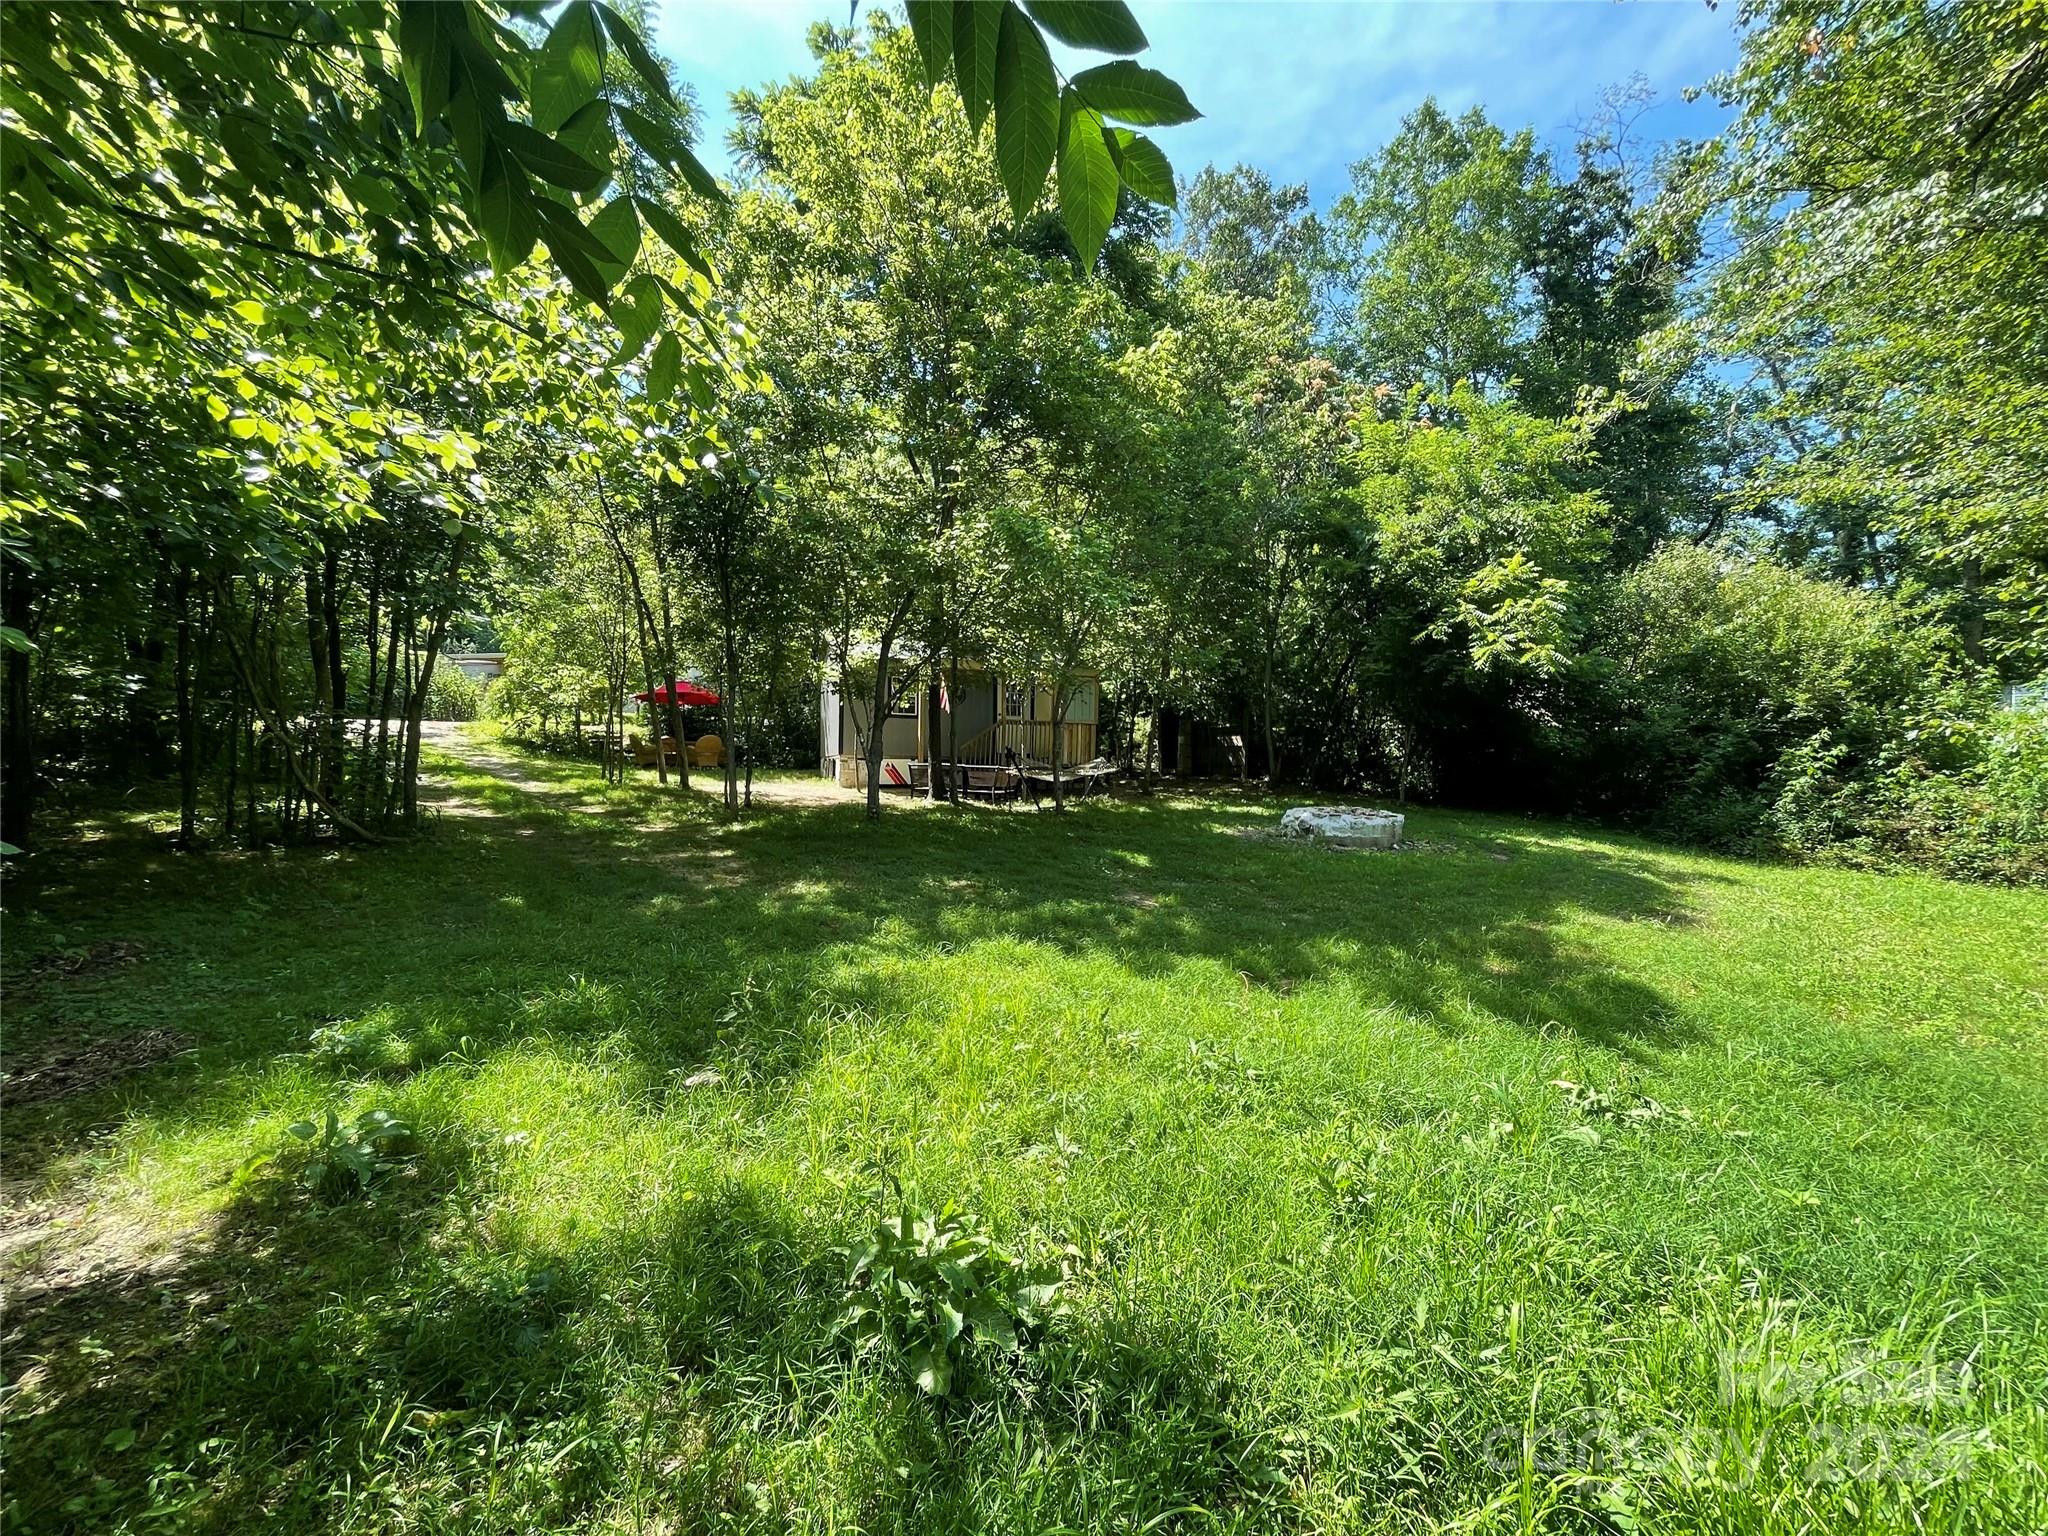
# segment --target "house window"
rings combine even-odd
[[[1030,691],[1027,685],[1019,682],[1005,681],[1002,685],[1002,714],[1005,719],[1020,720],[1026,717]]]
[[[918,689],[913,675],[908,681],[898,676],[893,680],[901,692],[895,695],[890,710],[890,717],[916,717],[918,713]]]

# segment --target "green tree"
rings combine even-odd
[[[1314,293],[1326,281],[1329,257],[1323,224],[1312,208],[1305,184],[1276,185],[1263,171],[1239,163],[1226,172],[1207,165],[1190,184],[1183,201],[1184,248],[1212,285],[1220,290],[1269,299],[1279,298],[1286,283],[1297,283]]]
[[[1533,413],[1562,420],[1584,410],[1594,419],[1588,451],[1577,474],[1607,501],[1616,518],[1612,559],[1632,565],[1672,531],[1700,526],[1714,500],[1705,415],[1692,366],[1667,366],[1643,343],[1677,315],[1679,290],[1698,251],[1678,228],[1668,249],[1641,228],[1633,173],[1615,127],[1600,127],[1581,138],[1575,176],[1556,185],[1533,223],[1527,261],[1533,287],[1533,329],[1516,365],[1518,401]],[[1625,92],[1614,105],[1623,109],[1643,98]]]
[[[1407,117],[1393,140],[1375,157],[1352,165],[1352,188],[1332,206],[1330,225],[1356,309],[1340,327],[1359,371],[1400,391],[1422,384],[1441,402],[1462,382],[1483,390],[1498,388],[1513,375],[1533,312],[1525,256],[1552,190],[1549,164],[1527,129],[1510,136],[1475,108],[1454,120],[1431,99]]]
[[[1714,87],[1738,115],[1724,135],[1700,150],[1666,206],[1682,229],[1703,216],[1728,234],[1696,325],[1714,356],[1752,368],[1780,440],[1748,478],[1750,503],[1783,509],[1804,541],[1844,575],[1927,595],[1954,626],[1970,656],[2024,676],[2048,658],[2048,257],[2035,204],[2048,176],[2048,18],[2038,6],[1956,5],[1920,1],[1882,8],[1778,0],[1756,7],[1738,67]]]
[[[1527,768],[1557,713],[1560,688],[1578,658],[1610,538],[1608,509],[1595,493],[1574,485],[1573,468],[1587,450],[1584,424],[1552,422],[1463,385],[1447,402],[1382,399],[1374,416],[1359,423],[1353,501],[1374,577],[1371,621],[1379,633],[1376,677],[1442,793],[1480,800],[1514,799],[1507,775]]]
[[[818,73],[759,97],[742,96],[739,141],[750,175],[738,207],[733,275],[757,315],[793,439],[811,446],[801,494],[824,510],[834,582],[834,667],[849,690],[859,678],[869,720],[881,721],[914,675],[935,693],[937,667],[960,646],[988,589],[987,518],[1006,499],[1009,478],[1036,462],[1056,400],[1099,352],[1075,318],[1100,313],[1114,332],[1100,285],[1076,280],[1066,262],[1004,236],[1014,211],[999,161],[957,100],[931,92],[913,34],[879,23],[866,40],[817,33]],[[866,740],[870,815],[879,814],[880,731]],[[915,668],[898,665],[908,648],[919,652]]]

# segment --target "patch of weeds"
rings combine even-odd
[[[412,1041],[397,1031],[380,1012],[359,1019],[329,1022],[314,1029],[308,1038],[307,1056],[315,1062],[343,1070],[377,1072],[401,1072],[417,1065],[417,1049]]]
[[[1517,1128],[1513,1121],[1496,1117],[1490,1118],[1484,1131],[1460,1133],[1458,1140],[1460,1145],[1472,1151],[1493,1151],[1514,1138]]]
[[[1603,1123],[1613,1128],[1653,1125],[1665,1121],[1690,1122],[1693,1118],[1691,1110],[1681,1107],[1673,1110],[1649,1095],[1602,1091],[1560,1077],[1550,1082],[1563,1096],[1567,1107],[1581,1116],[1587,1123],[1573,1127],[1565,1135],[1597,1146],[1601,1137],[1595,1125]]]
[[[74,978],[137,964],[143,957],[142,946],[136,941],[124,939],[108,939],[82,947],[61,949],[40,957],[28,968],[27,979],[32,982],[54,977]]]
[[[305,1149],[294,1174],[298,1183],[324,1201],[338,1203],[365,1194],[385,1172],[419,1152],[415,1130],[391,1111],[374,1108],[345,1123],[331,1108],[317,1122],[310,1119],[293,1123],[286,1133]]]
[[[1063,1181],[1074,1163],[1083,1156],[1083,1148],[1062,1129],[1055,1127],[1049,1140],[1036,1141],[1024,1147],[1019,1155],[1024,1160],[1045,1165],[1052,1176]]]
[[[1367,1141],[1358,1127],[1348,1119],[1337,1121],[1338,1143],[1323,1153],[1315,1169],[1316,1184],[1326,1203],[1343,1218],[1361,1221],[1372,1214],[1377,1200],[1380,1165],[1388,1149],[1384,1140]]]
[[[1188,1045],[1188,1075],[1209,1087],[1218,1110],[1225,1115],[1249,1113],[1272,1095],[1275,1086],[1272,1073],[1267,1069],[1250,1061],[1235,1042],[1217,1043],[1190,1038]]]
[[[900,1363],[920,1390],[937,1398],[949,1395],[958,1369],[977,1340],[1007,1352],[1034,1345],[1063,1306],[1063,1279],[1056,1265],[1029,1263],[996,1245],[981,1229],[979,1221],[949,1204],[936,1213],[905,1213],[884,1218],[871,1239],[848,1253],[847,1295],[833,1329],[851,1339],[856,1355],[879,1352]]]
[[[74,1044],[59,1043],[28,1064],[0,1074],[8,1106],[14,1108],[63,1099],[91,1091],[114,1079],[155,1066],[186,1052],[191,1046],[186,1036],[169,1028],[157,1028]]]

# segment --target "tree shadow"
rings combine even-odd
[[[1495,818],[1420,818],[1433,844],[1422,853],[1340,854],[1266,838],[1278,807],[1243,797],[1094,801],[1059,815],[901,807],[871,827],[856,806],[780,806],[728,824],[708,797],[597,784],[587,766],[536,759],[533,773],[562,784],[560,796],[471,781],[463,793],[483,814],[447,818],[429,839],[387,848],[192,858],[105,825],[10,892],[10,908],[35,914],[9,991],[9,1068],[54,1041],[115,1041],[169,1021],[194,1047],[169,1063],[9,1113],[9,1175],[30,1180],[91,1130],[166,1115],[194,1123],[233,1107],[282,1056],[363,1027],[383,1036],[381,1056],[336,1052],[341,1074],[396,1075],[451,1058],[474,1059],[519,1037],[620,1037],[654,1080],[719,1059],[766,1083],[803,1071],[838,1018],[900,1014],[918,1003],[903,974],[912,962],[958,963],[988,945],[1097,961],[1151,983],[1234,975],[1247,995],[1279,1002],[1320,987],[1360,1014],[1391,1008],[1450,1036],[1484,1024],[1568,1035],[1637,1061],[1697,1040],[1699,1028],[1649,984],[1614,967],[1585,936],[1588,923],[1690,921],[1692,882],[1618,838],[1571,839]],[[20,982],[37,964],[36,942],[54,930],[74,949],[101,933],[134,943],[140,963]]]
[[[428,1068],[477,1072],[528,1041],[619,1057],[618,1089],[651,1116],[680,1107],[714,1069],[763,1125],[850,1021],[908,1018],[986,966],[1087,963],[1155,990],[1229,991],[1268,1010],[1317,994],[1340,1020],[1392,1009],[1448,1037],[1478,1028],[1557,1032],[1638,1061],[1696,1040],[1696,1027],[1649,984],[1610,965],[1593,940],[1600,923],[1689,921],[1694,881],[1619,838],[1577,838],[1500,819],[1417,816],[1428,852],[1340,855],[1263,838],[1279,807],[1234,796],[1091,802],[1059,815],[899,806],[871,827],[856,806],[776,806],[729,824],[708,797],[596,785],[586,765],[533,762],[544,793],[472,783],[426,839],[393,847],[187,857],[111,818],[12,888],[8,1053],[171,1026],[193,1042],[192,1054],[6,1116],[9,1178],[60,1174],[101,1130],[230,1131],[289,1094],[311,1111]],[[755,1518],[742,1424],[793,1442],[855,1391],[880,1404],[873,1481],[862,1497],[869,1524],[909,1529],[979,1523],[999,1489],[1027,1488],[1049,1523],[1085,1524],[1088,1487],[1133,1486],[1133,1525],[1187,1506],[1255,1515],[1290,1468],[1232,1391],[1218,1348],[1183,1321],[1124,1316],[1072,1334],[1044,1357],[969,1378],[959,1402],[940,1406],[843,1362],[827,1334],[840,1287],[824,1228],[737,1185],[663,1197],[600,1253],[556,1254],[485,1230],[491,1169],[427,1127],[445,1151],[364,1204],[324,1211],[278,1193],[231,1202],[220,1225],[161,1265],[86,1274],[10,1308],[11,1497],[38,1527],[91,1529],[154,1498],[191,1498],[194,1529],[293,1517],[316,1527],[335,1520],[331,1490],[351,1467],[448,1480],[570,1523],[636,1491],[701,1517]],[[16,990],[42,956],[74,953],[88,959]],[[134,963],[94,966],[95,944],[132,942]]]
[[[661,1524],[759,1521],[755,1460],[778,1444],[803,1445],[850,1414],[865,1427],[853,1448],[863,1519],[876,1530],[980,1529],[1004,1494],[1022,1488],[1046,1511],[1085,1507],[1090,1479],[1119,1470],[1135,1522],[1178,1507],[1253,1508],[1272,1491],[1281,1470],[1247,1418],[1218,1349],[1185,1319],[1161,1322],[1114,1310],[1061,1322],[1035,1352],[978,1352],[949,1400],[927,1398],[888,1357],[855,1359],[830,1329],[845,1277],[827,1232],[735,1183],[687,1200],[675,1195],[600,1253],[569,1256],[513,1243],[479,1257],[448,1252],[443,1198],[475,1170],[435,1163],[378,1185],[370,1199],[325,1207],[282,1179],[235,1200],[214,1226],[159,1260],[60,1276],[10,1305],[7,1381],[10,1527],[84,1533],[143,1516],[188,1531],[347,1527],[370,1501],[461,1504],[476,1528],[573,1528],[643,1506]]]
[[[367,1199],[325,1206],[285,1181],[269,1181],[167,1255],[49,1276],[11,1288],[6,1377],[10,1528],[87,1532],[142,1515],[184,1530],[348,1527],[361,1499],[400,1501],[438,1491],[470,1507],[475,1528],[572,1527],[595,1520],[647,1466],[635,1462],[687,1447],[700,1477],[715,1469],[719,1410],[732,1382],[781,1382],[787,1359],[818,1354],[818,1309],[800,1301],[826,1268],[824,1251],[743,1192],[670,1207],[597,1263],[518,1245],[456,1257],[445,1242],[446,1195],[466,1170],[435,1165],[432,1139],[423,1176],[388,1178]],[[714,1380],[715,1389],[676,1396],[676,1381]],[[637,1401],[621,1398],[621,1378],[641,1385]]]
[[[1178,1514],[1203,1513],[1219,1528],[1274,1529],[1286,1525],[1283,1500],[1295,1472],[1283,1443],[1262,1430],[1257,1409],[1213,1339],[1190,1322],[1116,1311],[1072,1319],[1033,1353],[990,1357],[963,1373],[956,1398],[936,1401],[900,1387],[885,1413],[881,1461],[897,1475],[874,1480],[859,1511],[865,1529],[901,1531],[982,1530],[1020,1520],[1042,1529],[1160,1529]]]

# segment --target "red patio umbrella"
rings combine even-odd
[[[633,695],[636,700],[664,706],[674,705],[684,707],[717,706],[721,701],[719,695],[693,680],[673,679],[649,692],[640,692]]]

